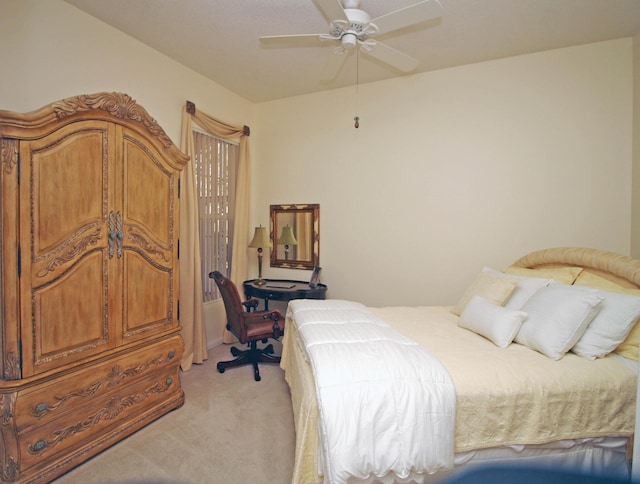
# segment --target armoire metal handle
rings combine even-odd
[[[117,247],[117,257],[120,258],[122,257],[122,253],[124,234],[122,230],[122,226],[121,215],[119,211],[115,213],[115,222],[114,219],[114,213],[112,210],[109,214],[109,236],[108,240],[109,254],[109,258],[113,258],[114,246],[114,240]]]
[[[110,260],[113,256],[114,246],[114,241],[116,238],[115,224],[114,219],[114,214],[112,210],[109,214],[109,227],[108,242],[109,256]]]
[[[121,213],[118,211],[116,215],[116,229],[117,231],[116,236],[117,252],[118,258],[122,258],[123,241],[124,237],[124,233],[122,230]]]

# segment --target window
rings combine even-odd
[[[219,293],[214,281],[208,277],[209,272],[217,270],[229,277],[231,258],[231,244],[233,233],[233,218],[235,194],[236,175],[239,153],[238,145],[193,129],[194,143],[194,161],[196,189],[199,199],[199,225],[203,295],[203,302],[211,301],[220,297]]]

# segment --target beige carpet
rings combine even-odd
[[[231,359],[228,345],[222,345],[211,350],[207,361],[202,365],[195,365],[190,372],[182,373],[181,379],[186,398],[185,406],[173,411],[56,480],[54,484],[129,483],[231,484],[235,483],[272,484],[290,483],[292,475],[295,439],[290,396],[283,372],[277,365],[265,364],[260,367],[262,381],[254,382],[252,368],[248,366],[227,370],[223,375],[217,372],[215,365],[219,360]]]

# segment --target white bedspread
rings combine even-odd
[[[297,324],[300,343],[314,371],[320,418],[319,427],[325,483],[344,483],[351,476],[361,479],[386,476],[389,470],[403,479],[412,473],[431,473],[453,467],[455,411],[456,399],[452,381],[442,364],[425,349],[390,326],[359,303],[336,300],[319,301],[293,300],[288,307]]]

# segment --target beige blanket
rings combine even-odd
[[[455,444],[456,452],[503,445],[545,443],[560,439],[607,436],[629,436],[634,432],[636,377],[634,372],[612,357],[593,361],[582,358],[570,353],[557,362],[522,345],[514,344],[505,349],[499,348],[483,337],[457,326],[457,318],[445,307],[421,307],[416,308],[382,308],[373,310],[380,317],[427,348],[444,364],[453,379],[457,401]]]
[[[634,433],[636,374],[621,363],[610,357],[594,361],[588,360],[569,354],[558,362],[517,344],[501,350],[484,338],[456,325],[457,318],[445,307],[422,307],[418,308],[371,308],[375,313],[411,338],[419,342],[440,359],[451,375],[456,391],[457,404],[455,440],[455,452],[498,446],[543,443],[563,439],[605,436],[628,436]],[[317,406],[315,402],[315,389],[310,368],[298,348],[294,321],[287,321],[281,365],[291,389],[296,429],[296,458],[293,482],[318,482],[317,451]]]

